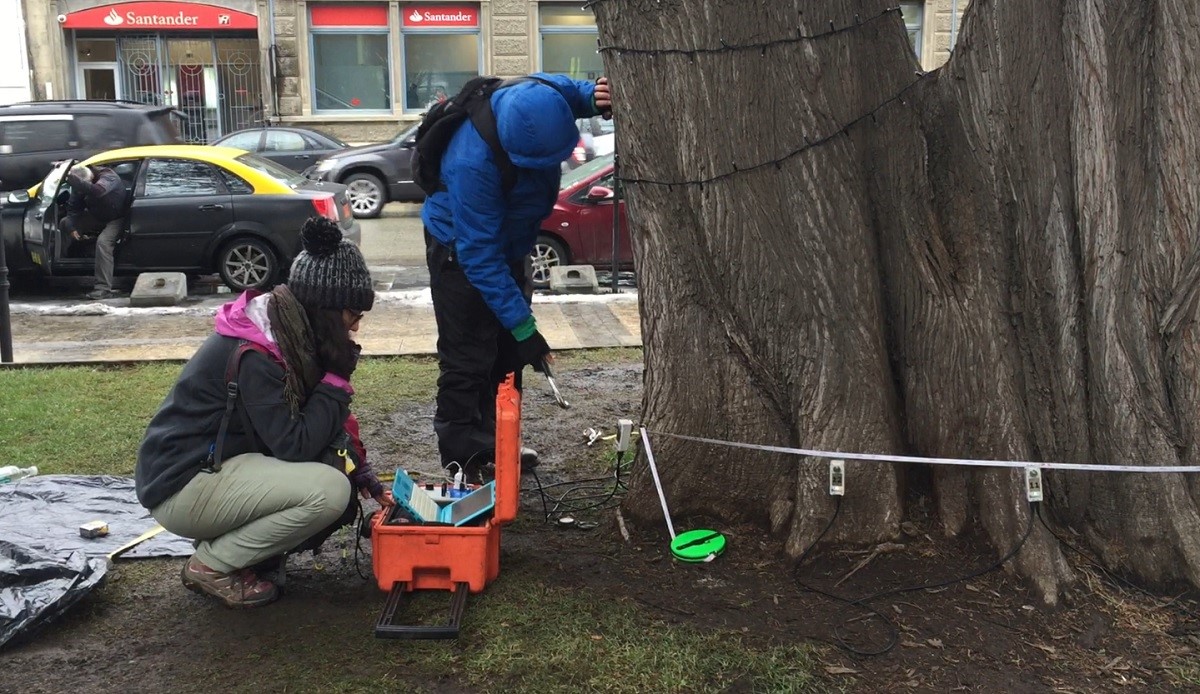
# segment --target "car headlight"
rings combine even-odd
[[[326,159],[319,161],[316,167],[316,173],[324,173],[334,168],[336,164],[336,160],[332,159]]]

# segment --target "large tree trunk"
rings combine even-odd
[[[1146,465],[1195,464],[1200,374],[1196,335],[1200,180],[1189,174],[1200,157],[1200,4],[1192,0],[973,0],[949,65],[921,77],[897,12],[884,13],[890,0],[600,0],[595,5],[603,46],[643,49],[691,49],[750,44],[853,27],[837,34],[754,49],[687,55],[605,49],[606,69],[616,88],[621,166],[635,236],[647,363],[643,417],[651,429],[806,448],[977,458]],[[1048,473],[1049,506],[1055,517],[1079,530],[1106,562],[1156,583],[1184,580],[1200,586],[1200,480],[1161,474]],[[654,446],[674,512],[736,514],[751,500],[794,555],[810,543],[832,514],[824,463],[720,449],[659,437]],[[1013,547],[1031,521],[1019,471],[934,467],[936,507],[947,536],[981,527],[1000,553]],[[904,512],[904,466],[852,462],[841,518],[828,537],[839,542],[870,542],[895,537]],[[1036,526],[1015,564],[1050,602],[1071,574],[1053,538]],[[644,471],[626,505],[647,519],[661,513]]]

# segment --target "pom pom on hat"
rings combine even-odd
[[[343,238],[342,231],[336,223],[324,217],[315,217],[307,220],[300,233],[303,250],[296,257],[291,267],[287,283],[292,292],[301,303],[310,308],[343,309],[366,311],[372,309],[374,298],[373,283],[366,262],[358,248]]]
[[[343,239],[342,231],[338,225],[325,217],[316,218],[314,217],[307,220],[301,230],[301,238],[303,250],[314,256],[321,257],[330,255],[336,252]]]

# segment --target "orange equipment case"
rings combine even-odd
[[[371,528],[373,570],[380,589],[390,593],[376,627],[376,636],[388,638],[457,638],[467,594],[481,592],[499,573],[500,526],[515,520],[519,508],[521,432],[520,428],[521,398],[511,373],[498,389],[496,403],[495,503],[492,516],[480,526],[428,526],[416,524],[388,524],[382,514],[376,515]],[[445,626],[399,626],[393,621],[407,594],[417,590],[452,590],[450,620]]]

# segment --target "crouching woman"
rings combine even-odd
[[[264,569],[297,548],[311,549],[338,526],[352,521],[353,487],[387,505],[392,501],[360,455],[354,470],[323,462],[334,442],[345,441],[348,419],[355,436],[358,430],[350,415],[351,383],[360,350],[351,337],[374,300],[373,284],[361,252],[343,239],[339,227],[325,219],[311,219],[301,231],[303,250],[294,261],[286,283],[265,294],[247,292],[218,311],[214,331],[187,364],[149,425],[138,453],[135,477],[138,499],[169,532],[197,540],[195,552],[182,569],[182,581],[189,589],[215,597],[230,607],[256,607],[279,597],[279,587],[263,577]]]

